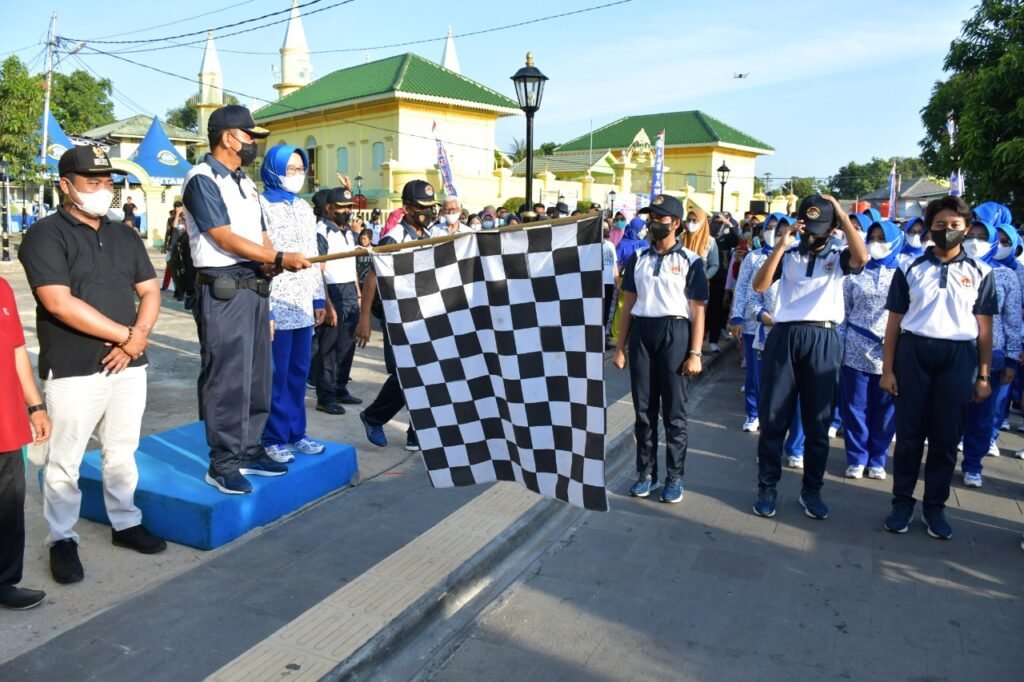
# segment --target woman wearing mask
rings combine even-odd
[[[890,445],[895,432],[895,406],[891,395],[882,391],[879,383],[882,367],[882,343],[888,319],[885,303],[904,243],[904,235],[895,223],[886,221],[870,225],[867,231],[869,260],[862,275],[844,279],[845,320],[843,326],[845,330],[843,361],[840,372],[840,397],[847,461],[846,478],[861,479],[866,471],[868,478],[882,480],[886,479],[885,465]]]
[[[1024,249],[1024,244],[1014,227],[1008,224],[996,225],[999,242],[994,259],[995,263],[1012,271],[1017,278],[1022,294],[1022,305],[1024,305],[1024,269],[1018,259]],[[1019,368],[1012,384],[1001,385],[998,391],[992,389],[996,396],[996,401],[994,421],[994,434],[1000,430],[1009,431],[1010,425],[1008,420],[1010,403],[1013,394],[1020,395],[1021,374]],[[1024,431],[1024,424],[1017,430]],[[1014,456],[1021,457],[1019,452]]]
[[[987,455],[1000,456],[997,440],[1002,415],[996,411],[997,398],[1003,387],[1013,383],[1021,353],[1021,317],[1022,301],[1020,285],[1016,273],[996,260],[1000,250],[999,231],[987,222],[973,221],[969,227],[962,246],[969,258],[986,263],[992,268],[998,308],[992,319],[991,393],[983,402],[969,404],[963,442],[963,457],[961,468],[965,487],[982,488],[982,459]],[[1010,257],[1010,249],[1004,247],[1003,257]]]
[[[904,246],[900,255],[901,265],[923,255],[925,247],[924,241],[926,238],[924,221],[919,217],[912,217],[904,223],[902,227],[905,237],[904,242]]]
[[[268,456],[279,462],[293,461],[292,451],[308,454],[321,454],[325,447],[306,435],[305,383],[309,373],[314,326],[323,322],[326,312],[323,278],[319,268],[309,268],[298,272],[285,272],[274,278],[270,298],[273,368],[271,405],[262,440]],[[316,219],[309,204],[296,195],[303,188],[308,162],[303,150],[287,145],[277,145],[267,150],[261,170],[261,178],[265,188],[260,201],[268,236],[275,250],[301,253],[307,257],[317,256]]]
[[[624,236],[628,223],[624,214],[620,212],[617,212],[614,217],[610,230],[609,239],[613,246],[617,248]]]
[[[680,239],[684,247],[698,254],[704,262],[706,277],[709,282],[714,278],[720,267],[719,252],[715,239],[711,238],[708,216],[701,208],[693,204],[687,214],[686,221],[680,231]],[[710,352],[719,352],[717,336],[710,339]],[[715,305],[712,298],[708,306],[708,317],[712,316],[711,308]],[[719,298],[717,306],[721,306],[723,302]]]
[[[468,224],[470,231],[476,232],[482,229],[482,222],[480,218],[477,214],[471,214],[468,219]]]

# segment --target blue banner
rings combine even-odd
[[[437,149],[437,162],[440,175],[446,196],[451,197],[458,197],[453,181],[453,176],[446,152],[442,142],[436,133],[436,122],[433,127]]]
[[[664,159],[665,132],[663,129],[657,137],[655,144],[655,157],[652,170],[652,180],[649,201],[653,201],[656,196],[663,193],[664,187],[664,179],[663,175]]]

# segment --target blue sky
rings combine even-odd
[[[776,155],[758,160],[758,174],[828,176],[849,160],[867,161],[871,156],[916,155],[923,134],[919,114],[936,80],[943,78],[942,61],[963,20],[969,17],[976,0],[865,0],[855,3],[825,3],[808,0],[693,2],[686,0],[634,0],[612,7],[492,33],[455,39],[463,74],[515,98],[510,76],[523,64],[525,51],[532,51],[537,65],[550,79],[535,123],[536,141],[565,141],[630,114],[699,109],[775,146]],[[355,0],[308,17],[304,23],[316,77],[346,67],[410,50],[440,62],[443,40],[403,48],[363,48],[444,36],[450,23],[456,35],[604,4],[616,0],[523,0],[502,4],[466,0],[426,3],[409,0]],[[57,34],[73,38],[127,40],[173,36],[243,20],[290,6],[290,0],[180,0],[115,5],[98,12],[96,4],[57,2],[23,5],[17,16],[7,15],[0,29],[0,52],[13,51],[41,71],[41,51],[51,11],[58,11]],[[246,104],[274,99],[272,71],[285,30],[283,24],[217,40],[226,88],[253,96],[239,98]],[[159,114],[183,102],[197,86],[83,50],[78,57],[97,73],[114,81],[117,117],[142,113]],[[125,56],[195,79],[202,55],[200,45]],[[524,133],[524,119],[518,116],[499,123],[497,142],[504,149]],[[132,47],[94,42],[92,46],[109,52]],[[63,60],[62,71],[81,67],[74,57]],[[338,0],[323,0],[306,11],[334,4]],[[747,79],[733,79],[736,73],[750,73]],[[344,48],[356,51],[314,54]]]

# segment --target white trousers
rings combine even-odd
[[[99,373],[87,376],[52,379],[45,382],[45,400],[53,428],[44,468],[43,505],[44,516],[49,528],[48,545],[64,539],[79,539],[73,529],[80,515],[81,493],[78,486],[79,469],[90,438],[94,433],[102,447],[102,474],[105,506],[113,529],[122,530],[141,524],[142,513],[134,504],[134,494],[139,479],[135,459],[147,394],[147,375],[145,367],[128,368],[117,374]]]

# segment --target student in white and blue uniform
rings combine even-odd
[[[1024,268],[1019,259],[1024,252],[1024,242],[1012,224],[1000,224],[995,226],[998,232],[999,245],[992,261],[1014,272],[1022,293],[1022,305],[1024,305]],[[1020,400],[1022,384],[1022,374],[1018,369],[1013,381],[1009,384],[1002,384],[997,392],[995,420],[999,430],[1007,431],[1011,428],[1008,420],[1011,400]],[[1024,458],[1024,452],[1016,452],[1015,457]],[[1018,428],[1018,432],[1024,432],[1024,423]]]
[[[961,466],[965,486],[978,488],[982,487],[982,460],[986,454],[999,456],[997,440],[1002,419],[998,403],[1000,394],[1008,398],[1008,390],[1016,373],[1021,352],[1021,288],[1015,272],[995,261],[999,248],[999,231],[985,221],[975,221],[970,225],[963,247],[967,255],[990,266],[995,287],[998,309],[992,320],[992,341],[991,394],[985,401],[969,405],[963,443],[963,460]]]
[[[624,297],[613,364],[621,370],[627,365],[626,343],[628,338],[628,359],[636,421],[635,425],[637,480],[630,490],[632,496],[646,498],[657,485],[658,413],[663,413],[666,441],[666,475],[661,502],[680,503],[684,494],[682,480],[687,449],[687,423],[686,406],[689,378],[702,372],[701,354],[706,304],[709,296],[708,283],[701,256],[683,247],[676,234],[682,224],[683,208],[678,198],[658,194],[644,211],[650,214],[648,231],[652,247],[636,252],[626,264],[621,285]]]
[[[957,460],[957,445],[962,438],[969,402],[983,402],[991,393],[992,317],[999,310],[991,267],[967,255],[961,245],[972,217],[971,208],[959,197],[947,196],[932,201],[925,210],[925,221],[933,246],[894,275],[886,305],[889,313],[884,343],[882,389],[895,396],[897,436],[893,457],[893,499],[891,512],[883,524],[887,531],[905,534],[913,516],[915,487],[919,476],[925,440],[929,442],[924,474],[923,518],[930,536],[947,540],[953,533],[943,514]]]
[[[904,235],[895,223],[884,221],[869,226],[866,232],[870,259],[860,277],[847,277],[844,284],[845,320],[843,324],[845,335],[843,362],[840,372],[840,396],[847,461],[846,478],[861,479],[866,471],[869,478],[882,480],[886,478],[885,465],[890,445],[895,432],[895,408],[891,395],[882,391],[879,385],[883,358],[882,345],[888,314],[885,305],[892,279],[899,266],[898,259],[904,245]]]
[[[860,273],[868,260],[867,249],[850,220],[833,197],[811,196],[802,201],[795,230],[800,231],[800,243],[793,247],[794,232],[789,230],[782,231],[775,249],[754,277],[753,290],[765,292],[775,280],[779,281],[778,301],[774,313],[775,328],[768,336],[762,358],[761,389],[759,404],[761,431],[758,446],[758,496],[754,506],[755,515],[774,517],[784,438],[799,399],[806,438],[803,483],[799,501],[808,517],[826,519],[829,511],[820,494],[830,445],[828,431],[835,406],[842,347],[836,329],[844,318],[843,277]],[[840,250],[831,242],[830,234],[839,223],[850,246]]]
[[[781,213],[772,213],[766,219],[758,234],[754,234],[755,244],[758,239],[762,245],[751,250],[741,264],[735,285],[730,313],[731,335],[742,341],[745,364],[744,391],[745,405],[745,421],[741,429],[745,432],[757,432],[759,427],[757,411],[760,366],[759,355],[754,349],[754,340],[759,324],[750,312],[748,302],[752,296],[751,283],[754,275],[771,252],[775,244],[776,229],[781,219],[789,220]]]

